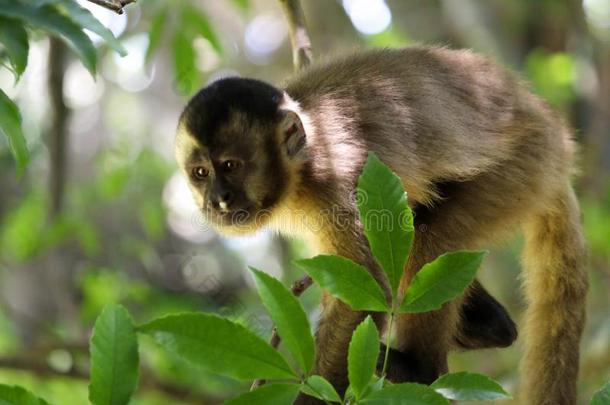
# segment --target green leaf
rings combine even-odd
[[[498,399],[509,399],[510,395],[496,382],[486,376],[478,374],[463,372],[447,374],[437,379],[431,386],[435,390],[446,398],[453,400],[464,401],[495,400]]]
[[[341,398],[334,388],[331,383],[321,376],[317,375],[311,375],[301,387],[301,392],[313,397],[320,399],[324,401],[335,402],[342,403]]]
[[[90,11],[82,7],[76,2],[72,0],[59,0],[56,7],[65,14],[82,27],[87,29],[97,34],[113,49],[122,56],[126,55],[127,51],[117,39],[112,32],[97,20]]]
[[[393,295],[395,296],[403,273],[407,257],[412,246],[414,231],[412,213],[407,204],[407,198],[400,178],[392,172],[390,168],[383,164],[374,153],[370,153],[358,182],[358,207],[364,230],[374,256],[379,263],[389,279]]]
[[[11,386],[3,384],[0,384],[0,405],[49,405],[47,401],[37,397],[34,394],[19,386]]]
[[[596,392],[592,398],[590,404],[588,405],[606,405],[610,404],[610,382],[608,382],[602,389]]]
[[[415,275],[405,293],[403,301],[400,307],[400,312],[425,312],[438,309],[445,303],[459,296],[474,279],[477,271],[486,252],[457,251],[444,254],[438,257],[432,262],[427,264]]]
[[[10,59],[11,65],[17,80],[18,80],[25,70],[27,63],[29,47],[27,32],[21,23],[14,19],[2,17],[0,17],[0,41],[4,46]]]
[[[164,29],[166,20],[167,20],[168,11],[166,7],[163,7],[156,13],[151,23],[151,26],[149,32],[149,40],[148,47],[146,52],[145,59],[147,63],[149,62],[156,51],[160,43]]]
[[[191,38],[186,35],[183,30],[176,30],[172,43],[172,53],[175,79],[174,77],[176,89],[180,94],[189,94],[198,86],[199,80],[199,75],[195,61],[196,57]]]
[[[313,365],[315,353],[314,345],[314,341],[306,314],[301,305],[294,295],[279,281],[265,273],[250,267],[255,280],[259,294],[274,323],[283,342],[297,361],[305,375],[309,373]]]
[[[136,388],[138,381],[138,369],[139,361],[137,335],[130,315],[124,307],[117,305],[107,305],[96,320],[90,345],[91,363],[91,382],[89,386],[89,399],[95,405],[120,405],[127,404]]]
[[[380,349],[379,338],[379,334],[376,326],[371,317],[367,315],[367,318],[357,327],[352,336],[348,352],[348,375],[350,384],[357,399],[361,398],[366,388],[372,380],[376,367]]]
[[[366,268],[344,257],[328,255],[320,255],[313,258],[299,260],[294,263],[310,275],[319,286],[346,303],[355,310],[388,311],[389,307],[382,289]]]
[[[159,318],[139,327],[139,331],[150,335],[162,346],[167,350],[211,372],[239,379],[293,379],[298,377],[291,369],[282,356],[268,344],[252,332],[241,325],[212,314],[196,313],[186,313]]]
[[[431,388],[425,385],[410,383],[405,383],[401,384],[391,385],[372,393],[364,399],[358,401],[359,404],[376,405],[450,405],[446,399]]]
[[[52,34],[60,37],[74,50],[81,60],[84,66],[95,76],[97,59],[96,50],[93,44],[87,35],[83,32],[82,28],[68,17],[58,10],[54,4],[47,4],[37,7],[24,3],[16,2],[12,0],[0,0],[0,14],[10,18],[18,19],[34,28],[44,30]]]
[[[294,402],[300,390],[300,385],[294,384],[267,384],[253,391],[241,395],[233,399],[226,401],[224,405],[250,405],[254,404],[267,405],[292,405]]]
[[[21,126],[21,115],[15,103],[0,89],[0,130],[8,139],[9,147],[17,165],[17,171],[20,175],[27,164],[29,157],[26,141]]]
[[[218,53],[222,53],[222,45],[211,26],[207,17],[201,13],[199,9],[188,5],[183,8],[183,18],[188,27],[202,37],[208,40],[212,46]]]

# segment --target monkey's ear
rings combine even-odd
[[[280,129],[283,137],[283,145],[288,156],[293,157],[303,150],[306,143],[306,134],[302,123],[297,113],[290,110],[283,110],[283,117],[280,125]]]

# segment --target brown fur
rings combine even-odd
[[[275,158],[274,169],[290,174],[283,192],[274,201],[264,222],[284,233],[305,238],[316,252],[344,255],[370,268],[374,275],[380,275],[357,217],[354,195],[356,181],[368,152],[374,152],[400,176],[417,215],[415,240],[401,285],[403,290],[420,267],[446,251],[483,248],[522,227],[526,232],[524,287],[529,306],[526,316],[526,339],[523,366],[523,404],[574,404],[579,340],[583,325],[586,287],[583,244],[578,217],[578,208],[569,181],[575,147],[566,126],[510,73],[471,52],[436,48],[414,47],[405,49],[367,51],[314,65],[288,81],[281,108],[298,112],[308,138],[303,158],[292,160],[285,155],[260,157],[263,161]],[[447,370],[447,354],[459,332],[461,298],[432,313],[399,316],[397,323],[397,348],[410,358],[412,373],[401,378],[428,383]],[[317,334],[318,344],[316,370],[342,390],[346,387],[346,352],[351,333],[364,316],[326,294]],[[199,136],[184,129],[178,137],[190,143]],[[259,189],[270,186],[250,180],[243,187]],[[283,133],[260,134],[281,144]],[[264,174],[260,167],[251,169],[260,177]],[[252,133],[251,125],[240,129]]]

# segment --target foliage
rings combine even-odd
[[[41,31],[60,38],[69,45],[92,75],[97,73],[97,56],[95,48],[91,40],[83,30],[87,29],[101,36],[117,52],[122,55],[126,54],[125,50],[110,31],[103,25],[86,9],[80,6],[73,0],[51,0],[34,2],[22,0],[0,0],[0,41],[7,50],[10,66],[16,80],[19,80],[27,65],[29,46],[27,29]],[[19,171],[23,170],[27,164],[28,156],[26,141],[21,128],[21,116],[15,103],[0,89],[0,129],[8,138],[12,153],[17,163]]]
[[[96,322],[91,342],[91,370],[90,399],[95,405],[119,405],[127,403],[137,384],[138,376],[138,346],[135,331],[152,336],[166,350],[204,369],[236,379],[272,379],[270,384],[235,399],[231,403],[291,403],[299,391],[328,402],[373,404],[395,401],[432,405],[448,403],[447,399],[474,400],[507,398],[508,394],[496,383],[484,376],[462,373],[444,375],[429,387],[418,384],[391,384],[383,379],[387,364],[387,350],[380,376],[375,375],[380,346],[377,328],[369,315],[355,330],[348,349],[348,375],[350,386],[343,399],[328,381],[311,372],[315,356],[313,336],[307,317],[301,305],[288,289],[276,279],[256,269],[251,269],[261,299],[274,322],[291,356],[286,357],[244,326],[213,314],[187,313],[166,316],[135,327],[127,311],[119,306],[106,307]],[[398,298],[398,282],[402,273],[395,275],[398,262],[404,267],[413,238],[412,217],[401,182],[375,155],[370,154],[359,181],[359,191],[370,198],[359,202],[360,215],[371,245],[375,246],[374,240],[383,241],[387,246],[373,249],[373,254],[388,276],[397,278],[392,285],[391,302],[387,302],[377,281],[362,267],[346,258],[323,256],[300,261],[299,265],[313,276],[320,286],[357,309],[386,312],[390,319],[388,335],[389,340],[394,317],[401,312],[419,312],[435,309],[459,295],[473,279],[483,256],[483,252],[455,252],[443,255],[422,269],[407,289],[401,304]],[[390,220],[395,225],[408,224],[390,236],[384,234],[388,229],[377,229],[379,219],[370,214],[375,210],[390,210],[390,219],[399,217],[401,222]],[[346,275],[352,272],[361,276],[356,282],[350,282]],[[298,364],[298,373],[289,365],[294,362]],[[407,241],[408,249],[399,247]],[[368,181],[376,176],[377,182]]]
[[[610,382],[608,382],[604,387],[597,392],[595,394],[591,400],[590,405],[606,405],[610,403]]]
[[[197,53],[193,43],[195,39],[202,38],[209,42],[215,51],[220,54],[223,52],[223,46],[211,25],[208,18],[199,8],[194,6],[190,2],[185,1],[175,4],[163,4],[156,10],[151,23],[149,33],[149,44],[146,54],[146,60],[150,61],[164,38],[169,37],[174,74],[174,83],[176,90],[182,94],[190,94],[201,85],[201,78],[196,67],[197,59]],[[180,21],[179,29],[170,30],[168,22],[172,20]],[[238,5],[243,8],[244,2]]]
[[[32,393],[19,386],[11,386],[0,384],[0,403],[8,405],[49,405],[46,401],[42,399],[37,397]]]

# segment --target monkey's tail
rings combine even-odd
[[[528,306],[525,318],[525,350],[522,366],[521,404],[546,405],[572,405],[576,403],[576,384],[579,361],[579,343],[585,320],[585,299],[587,287],[585,240],[582,234],[578,204],[570,184],[554,197],[545,211],[533,217],[524,227],[526,242],[523,255],[524,269],[524,291]]]

